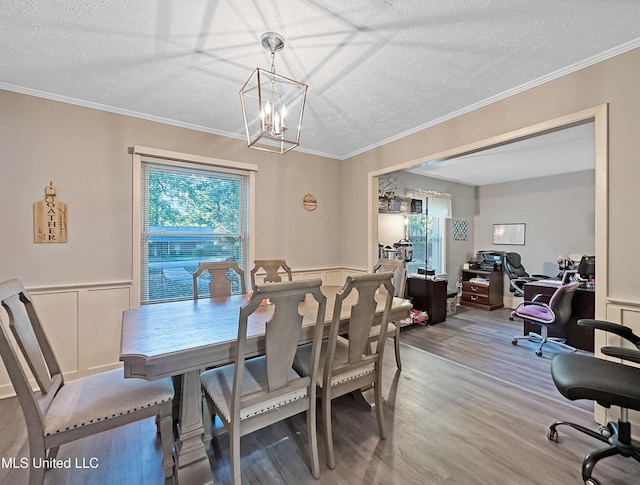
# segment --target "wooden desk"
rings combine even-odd
[[[572,314],[568,321],[563,325],[559,326],[548,326],[548,337],[557,337],[566,339],[567,344],[579,349],[592,352],[594,351],[594,329],[577,325],[577,320],[584,318],[594,318],[595,310],[595,290],[591,290],[584,288],[578,288],[576,291],[572,300]],[[557,288],[557,283],[554,285],[543,280],[524,284],[524,301],[530,301],[537,294],[541,294],[549,297],[554,293]],[[533,332],[539,333],[540,327],[525,320],[523,326],[524,335]]]
[[[237,332],[239,309],[246,301],[244,294],[223,298],[191,300],[145,305],[123,312],[121,348],[120,360],[124,363],[125,377],[137,377],[152,380],[162,377],[182,375],[182,391],[178,429],[177,453],[179,482],[184,483],[211,483],[211,474],[202,438],[203,430],[199,375],[205,367],[233,363]],[[246,345],[247,357],[263,354],[264,346],[264,326],[273,311],[273,305],[266,305],[250,316]],[[312,321],[318,308],[316,301],[310,298],[300,304],[300,311],[304,318],[300,344],[312,341]],[[321,289],[327,297],[325,324],[327,335],[332,316],[336,293],[340,290],[340,286],[326,286]],[[408,300],[394,298],[390,317],[392,321],[408,318],[411,305]],[[351,304],[355,303],[357,297],[354,292],[345,302],[341,316],[341,325],[348,326]],[[383,313],[383,301],[381,297],[376,313],[378,320]]]

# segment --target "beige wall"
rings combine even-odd
[[[640,113],[640,92],[637,88],[637,81],[640,77],[640,48],[626,53],[495,103],[428,129],[347,160],[342,167],[342,179],[350,182],[343,186],[343,201],[342,238],[351,243],[344,247],[342,262],[346,266],[363,267],[367,266],[367,253],[361,249],[369,245],[369,234],[367,225],[368,207],[368,173],[414,160],[429,160],[434,154],[606,103],[609,107],[609,227],[595,229],[608,232],[609,297],[635,302],[640,301],[640,281],[637,277],[637,268],[629,264],[629,257],[635,255],[640,233],[637,221],[636,197],[640,166],[637,162],[640,151],[640,139],[637,135],[637,126]]]
[[[251,150],[241,141],[158,123],[0,90],[0,217],[3,227],[0,248],[0,281],[19,277],[36,297],[43,324],[68,379],[119,366],[121,315],[137,298],[131,294],[132,264],[132,156],[128,149],[136,145],[214,158],[257,164],[255,238],[256,258],[285,257],[296,273],[296,278],[321,277],[327,284],[339,284],[346,277],[340,266],[341,233],[340,220],[340,162],[294,151],[282,156]],[[33,244],[33,203],[44,198],[44,187],[51,181],[57,187],[58,197],[68,205],[68,242],[64,244]],[[0,397],[11,395],[13,391],[4,367],[0,365]],[[314,212],[305,211],[301,200],[308,191],[316,196],[319,205]]]
[[[640,48],[626,53],[342,162],[291,151],[285,157],[248,150],[241,141],[0,90],[0,159],[3,167],[0,182],[0,204],[5,233],[0,254],[0,278],[21,277],[28,286],[131,279],[131,158],[126,149],[138,145],[258,164],[257,189],[256,257],[285,256],[295,268],[344,266],[365,269],[368,265],[368,173],[408,161],[429,159],[430,155],[604,103],[609,104],[609,255],[609,296],[636,302],[640,283],[628,258],[635,254],[639,230],[634,222],[635,192],[640,173],[637,157],[640,149],[636,118],[640,113],[640,94],[636,82],[640,74]],[[43,188],[50,180],[56,185],[60,199],[69,205],[69,242],[64,245],[33,245],[31,205],[43,196]],[[302,210],[301,199],[309,191],[318,197],[318,209],[310,213]]]
[[[247,149],[246,144],[240,141],[177,127],[0,90],[0,213],[4,229],[0,254],[0,280],[19,278],[29,287],[131,280],[132,158],[127,149],[135,145],[258,164],[259,169],[256,178],[256,258],[285,257],[293,268],[300,269],[339,266],[341,257],[340,211],[340,162],[294,151],[282,156]],[[33,244],[32,204],[44,198],[44,188],[51,180],[57,188],[58,198],[68,205],[68,243],[57,245]],[[303,209],[302,198],[308,191],[318,198],[318,208],[311,213]]]
[[[631,198],[639,178],[640,164],[634,163],[640,150],[640,138],[635,134],[636,117],[640,112],[640,94],[635,83],[640,73],[640,48],[616,57],[342,162],[304,154],[295,150],[282,157],[246,149],[244,142],[180,128],[0,90],[0,159],[3,167],[0,182],[0,204],[5,233],[0,254],[0,278],[21,277],[27,285],[41,285],[130,280],[131,274],[131,160],[127,147],[138,145],[258,164],[257,186],[256,257],[286,256],[293,267],[304,268],[343,266],[365,269],[368,265],[367,173],[411,160],[426,159],[432,154],[604,103],[609,103],[610,135],[610,220],[609,235],[610,295],[633,301],[640,292],[640,283],[627,259],[635,253],[637,225],[632,224],[635,204]],[[69,205],[69,242],[62,246],[32,244],[32,203],[43,198],[43,190],[50,180],[56,185],[60,199]],[[318,210],[305,212],[300,199],[309,191],[318,197]]]
[[[609,116],[608,227],[596,227],[596,242],[602,234],[607,242],[608,285],[604,285],[607,303],[599,314],[640,331],[640,283],[634,261],[640,236],[636,196],[640,177],[638,119],[640,112],[640,48],[626,53],[341,162],[293,151],[283,157],[250,150],[240,141],[171,126],[0,90],[0,214],[3,228],[0,255],[0,281],[17,276],[29,287],[128,281],[132,278],[131,256],[131,158],[127,148],[137,145],[216,158],[255,163],[260,167],[256,180],[256,258],[286,257],[291,266],[298,269],[344,266],[366,270],[375,251],[370,217],[374,203],[368,174],[406,163],[431,159],[435,154],[607,103]],[[68,243],[60,245],[33,245],[32,204],[41,199],[49,180],[57,187],[59,198],[68,205]],[[118,349],[115,342],[101,362],[84,362],[79,372],[117,363],[112,361]],[[309,191],[318,198],[318,209],[311,213],[302,210],[302,197]],[[126,299],[110,295],[101,299],[117,316]],[[92,319],[83,317],[80,313],[75,337],[89,335]],[[82,350],[92,346],[77,341]]]

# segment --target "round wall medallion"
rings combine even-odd
[[[309,211],[312,211],[316,209],[317,205],[317,201],[314,195],[307,193],[303,198],[303,204],[305,209]]]

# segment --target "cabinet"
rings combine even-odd
[[[577,325],[577,321],[582,318],[594,318],[595,310],[595,290],[583,288],[578,288],[576,291],[572,300],[572,315],[564,325],[556,326],[548,326],[548,337],[557,337],[566,339],[567,344],[579,349],[592,352],[594,351],[594,329],[587,327]],[[548,301],[557,288],[557,285],[550,285],[543,280],[535,282],[524,284],[524,301],[531,301],[535,295],[539,294],[547,297],[541,301],[549,302]],[[525,320],[523,326],[523,334],[526,335],[530,332],[540,333],[540,326]]]
[[[461,303],[462,305],[485,310],[492,310],[503,307],[503,271],[463,270],[462,275],[462,285],[463,283]],[[486,280],[487,283],[471,281],[475,278],[481,278]]]
[[[430,280],[419,278],[407,278],[407,296],[412,299],[413,307],[419,310],[427,312],[429,319],[427,323],[432,324],[436,324],[445,321],[446,317],[447,299],[447,280],[442,279]]]

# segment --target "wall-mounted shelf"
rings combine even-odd
[[[384,197],[382,196],[378,198],[378,213],[403,214],[409,214],[422,213],[422,200],[403,197]]]

